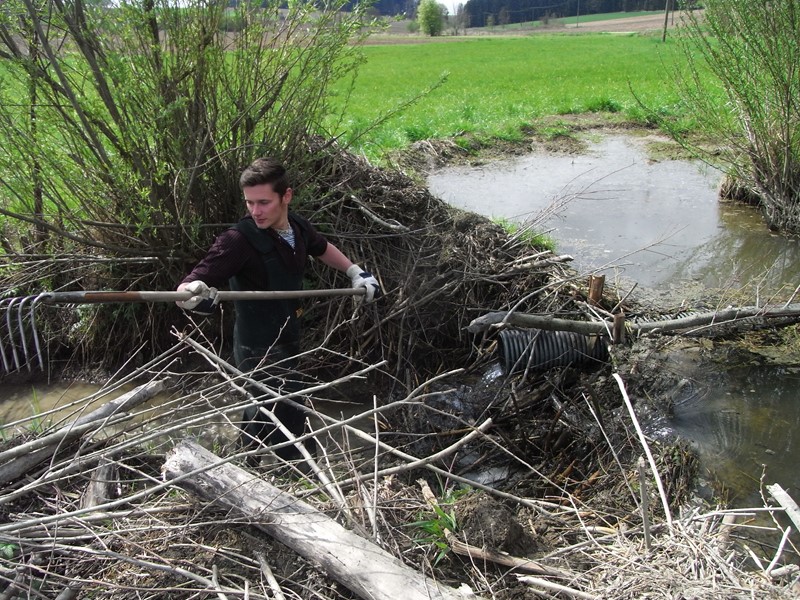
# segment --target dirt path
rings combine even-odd
[[[574,23],[566,25],[566,29],[590,32],[612,32],[616,33],[629,32],[640,32],[654,30],[661,30],[664,26],[664,14],[659,14],[602,21],[582,22],[578,19],[577,25]],[[668,27],[672,27],[679,22],[679,14],[670,13],[668,20]]]

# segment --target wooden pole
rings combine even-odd
[[[306,503],[242,469],[224,461],[195,442],[187,440],[175,447],[168,457],[162,469],[165,480],[179,479],[176,485],[227,510],[231,510],[251,520],[252,524],[303,556],[319,564],[325,572],[366,600],[463,600],[462,594],[414,570],[372,542],[344,528],[335,521]]]
[[[787,319],[793,321],[800,320],[800,303],[794,303],[779,308],[755,307],[730,308],[717,311],[702,312],[688,316],[669,320],[640,323],[628,322],[629,331],[634,334],[672,331],[735,323],[743,319]],[[603,321],[581,321],[558,318],[547,315],[539,315],[511,312],[490,312],[471,321],[467,329],[472,334],[480,333],[498,325],[535,328],[547,330],[569,331],[586,335],[608,333],[611,323]]]
[[[190,291],[76,291],[74,292],[45,292],[39,296],[39,301],[45,303],[62,303],[85,304],[112,303],[174,302],[189,300],[193,295]],[[294,299],[343,296],[357,296],[366,294],[365,288],[335,288],[332,289],[296,290],[242,291],[217,291],[216,298],[221,301],[240,300],[261,300]]]
[[[626,335],[625,324],[626,322],[624,313],[615,313],[613,318],[612,335],[613,344],[624,344],[626,341]]]
[[[597,306],[601,302],[604,289],[605,275],[590,275],[588,284],[589,286],[589,293],[588,297],[590,305]]]
[[[665,42],[669,18],[670,6],[670,0],[666,0],[665,7],[665,12],[664,25],[662,35],[662,42]]]
[[[651,538],[649,512],[649,501],[647,488],[646,467],[646,463],[644,457],[640,456],[637,463],[637,468],[640,486],[641,508],[644,536],[645,547],[648,552],[651,547]]]

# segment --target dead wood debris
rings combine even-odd
[[[326,190],[312,207],[314,221],[330,225],[335,241],[377,274],[387,297],[354,320],[348,304],[321,304],[310,309],[309,396],[311,400],[357,396],[361,379],[376,371],[395,384],[370,395],[376,406],[363,407],[358,429],[349,421],[318,415],[315,427],[324,482],[273,460],[252,474],[300,498],[420,571],[476,597],[506,600],[532,598],[794,598],[798,577],[794,533],[764,517],[783,509],[770,504],[744,512],[689,507],[693,453],[680,445],[650,440],[655,466],[666,486],[663,492],[675,516],[668,526],[654,485],[644,492],[652,496],[647,515],[639,509],[636,465],[642,449],[609,373],[565,368],[513,376],[484,377],[494,342],[491,335],[473,339],[464,328],[486,310],[514,310],[565,315],[590,314],[573,274],[557,261],[543,263],[541,253],[481,217],[450,209],[403,175],[373,169],[357,157],[338,154],[320,162],[313,180]],[[173,445],[194,435],[225,461],[243,461],[231,444],[231,431],[246,399],[239,392],[243,379],[194,345],[206,342],[199,329],[177,333],[178,342],[131,375],[137,382],[169,376],[168,396],[154,413],[151,407],[137,408],[123,424],[99,423],[8,484],[0,494],[0,591],[2,598],[103,596],[115,600],[170,598],[354,598],[354,593],[253,526],[252,521],[203,501],[162,480],[161,467]],[[103,473],[115,476],[101,505],[83,501],[84,491]],[[737,534],[755,520],[783,543],[769,547]],[[186,375],[177,368],[189,353],[208,363],[207,369]],[[313,374],[343,365],[341,383]],[[423,478],[443,513],[436,512],[417,482]],[[644,520],[651,524],[651,548],[644,547]],[[321,269],[317,276],[324,287],[337,286]],[[534,571],[523,574],[512,567],[526,564]],[[2,432],[12,437],[20,432],[7,426]]]
[[[794,533],[772,521],[773,536],[783,540],[780,551],[739,535],[751,525],[768,526],[763,516],[782,513],[780,505],[733,511],[688,506],[689,458],[673,445],[648,441],[674,515],[670,527],[661,515],[655,484],[648,485],[652,541],[646,548],[636,486],[636,459],[643,451],[630,422],[608,397],[614,386],[595,378],[598,405],[580,390],[584,386],[568,378],[581,375],[564,371],[552,380],[507,381],[487,394],[508,403],[505,410],[485,414],[498,419],[497,426],[473,437],[474,425],[408,430],[408,439],[380,428],[381,423],[394,423],[396,408],[413,404],[431,422],[447,408],[428,401],[454,393],[461,375],[432,380],[395,403],[362,412],[362,429],[326,416],[315,430],[321,446],[316,460],[328,476],[326,485],[270,461],[250,474],[292,494],[419,570],[454,589],[470,590],[478,598],[670,598],[690,590],[696,598],[791,598],[798,573],[790,558]],[[0,560],[0,572],[7,598],[21,597],[33,587],[46,597],[88,597],[96,594],[116,600],[212,597],[272,598],[277,586],[286,598],[354,598],[354,593],[256,528],[251,517],[237,514],[164,482],[160,470],[174,443],[196,434],[226,462],[242,463],[224,430],[242,407],[231,398],[229,382],[220,382],[183,396],[176,385],[158,420],[149,417],[152,408],[133,409],[122,431],[113,423],[82,434],[82,440],[55,452],[51,460],[6,487],[0,497],[0,546],[7,552]],[[487,473],[502,455],[515,474],[489,484],[470,480],[459,461],[462,454],[487,461]],[[86,507],[81,494],[109,463],[115,466],[114,494],[104,504]],[[151,368],[161,374],[187,347],[182,339]],[[420,462],[447,442],[457,453]],[[443,513],[453,519],[440,522],[442,538],[429,534]],[[596,409],[599,421],[591,428],[586,417]],[[334,486],[337,497],[324,492]],[[78,461],[84,469],[70,469]]]

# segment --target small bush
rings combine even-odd
[[[585,109],[589,112],[602,112],[617,113],[622,111],[622,105],[618,102],[610,98],[601,98],[588,101]]]

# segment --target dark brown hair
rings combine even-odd
[[[271,184],[275,192],[281,196],[284,194],[289,187],[289,182],[286,169],[280,162],[272,158],[258,158],[251,163],[241,174],[239,182],[241,188],[250,187],[266,184]]]

